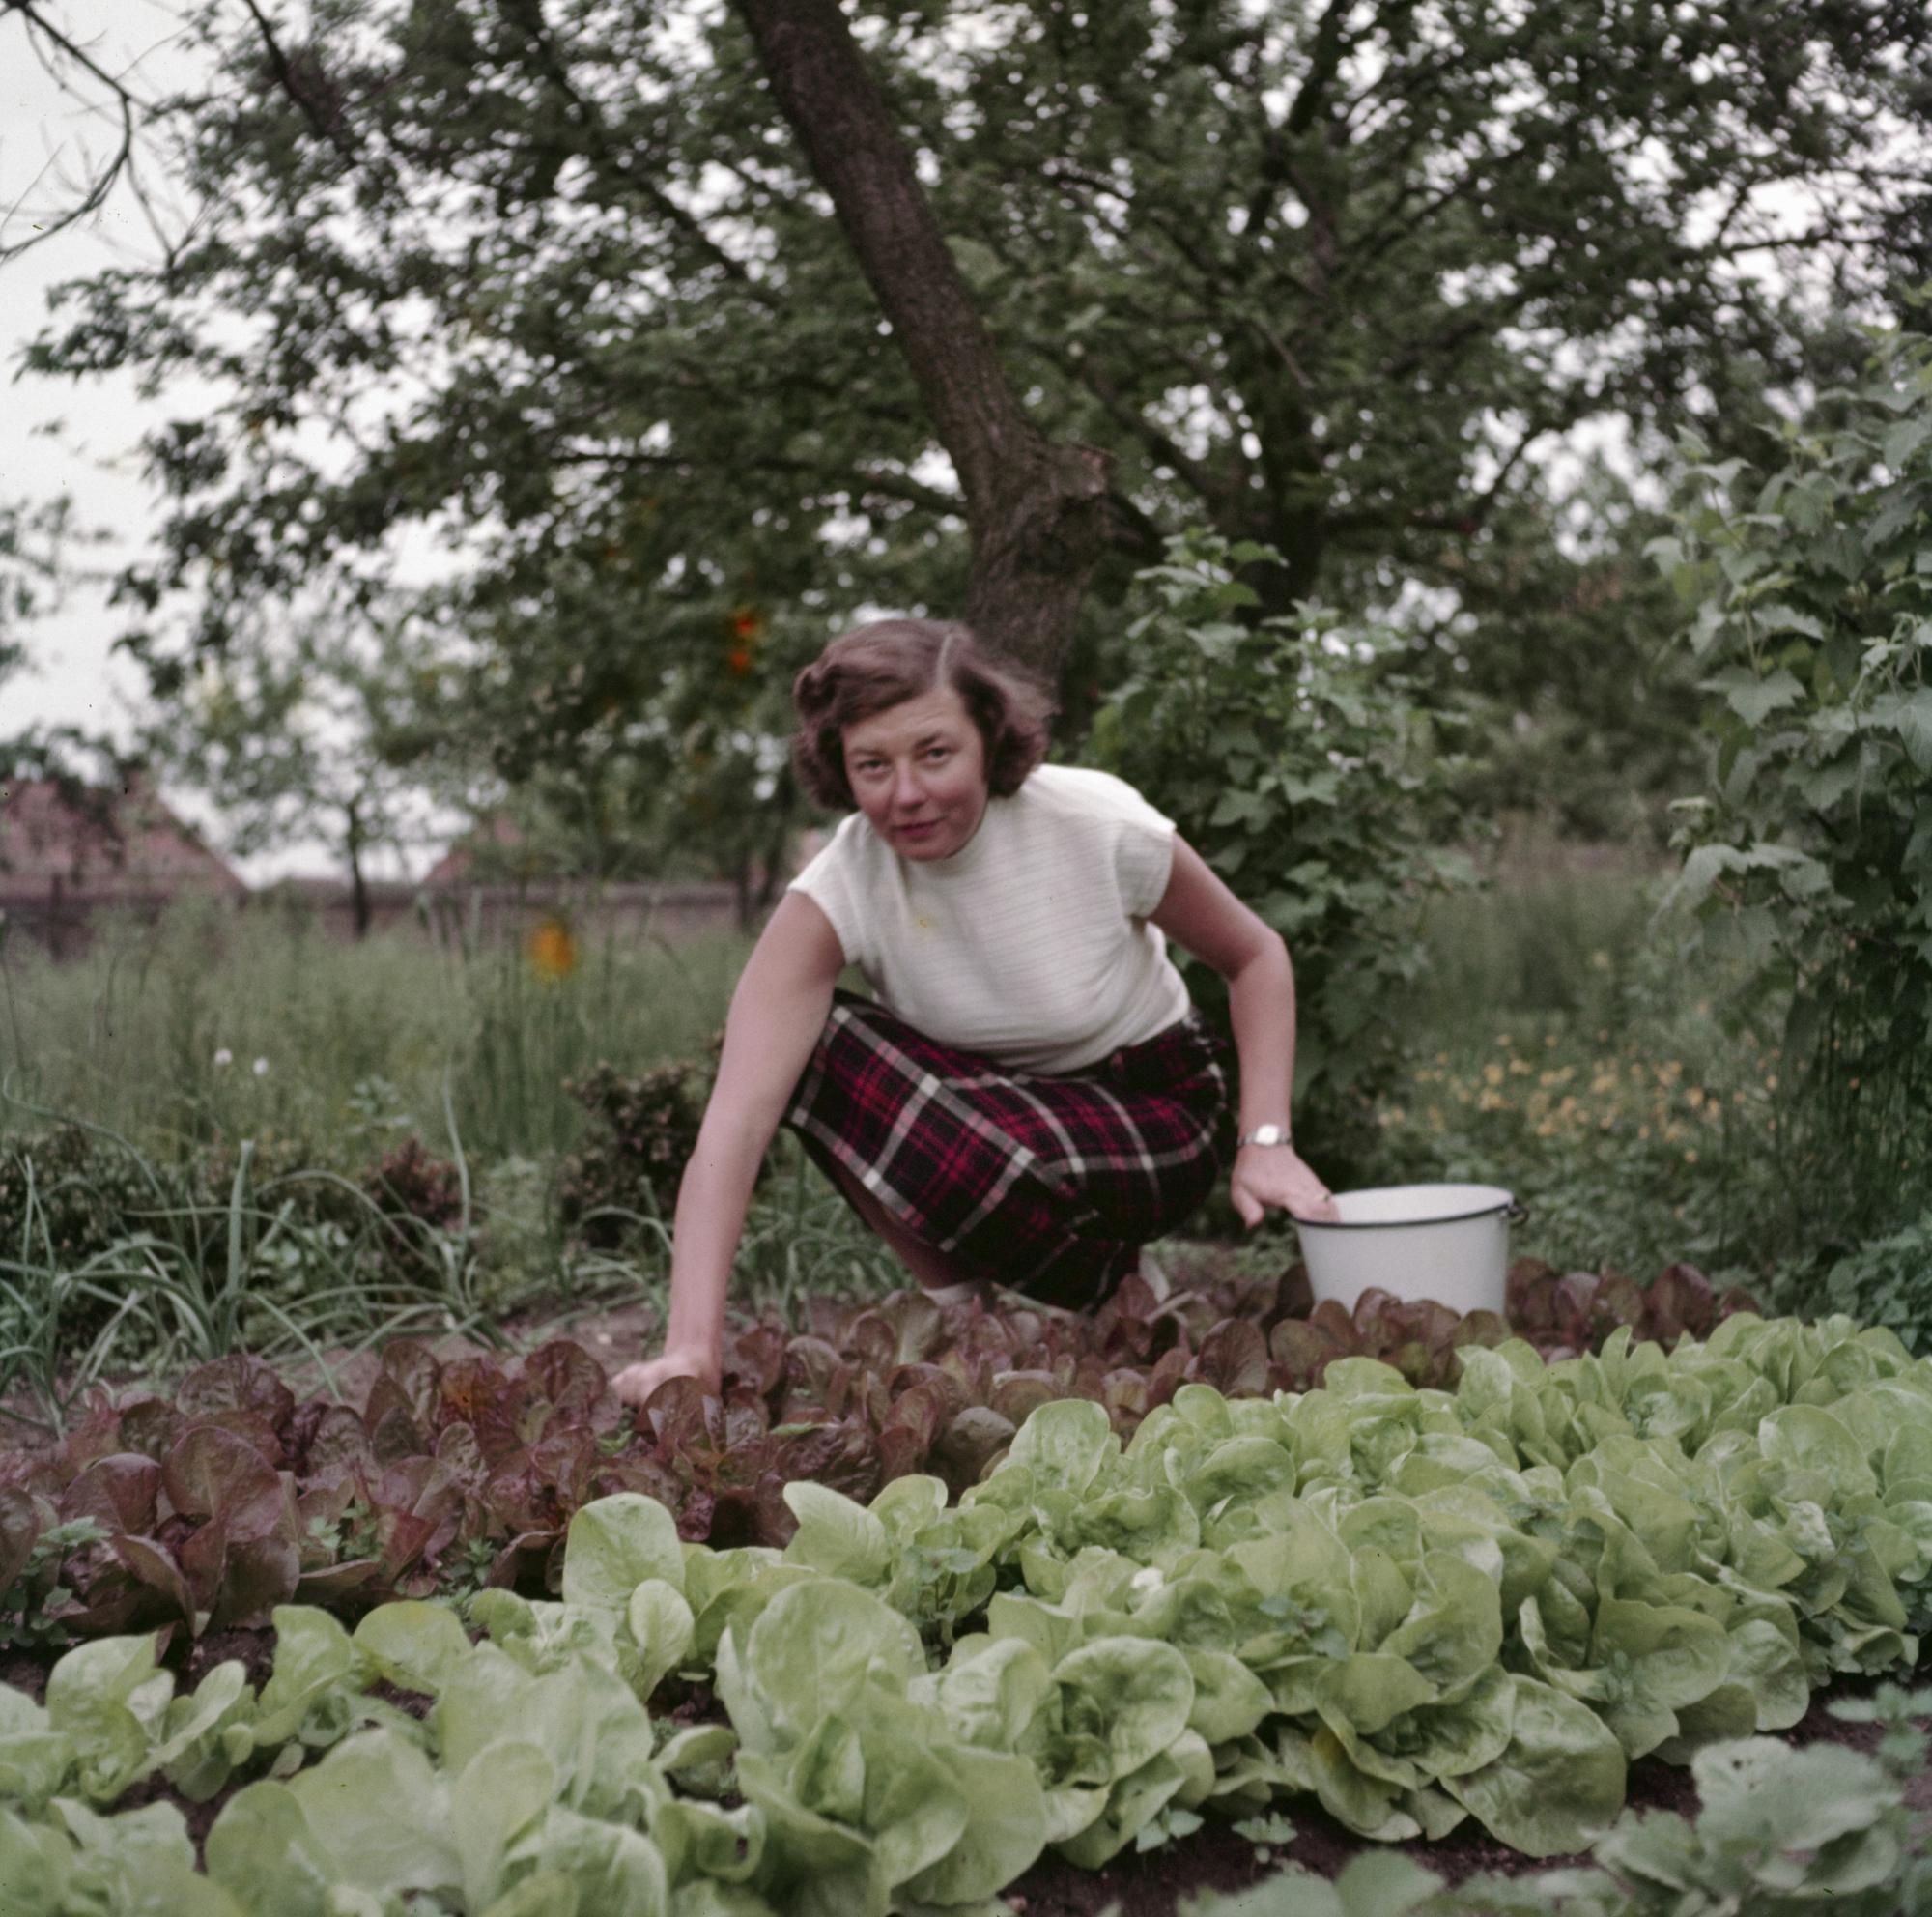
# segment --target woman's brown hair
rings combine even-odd
[[[1023,669],[988,657],[970,627],[957,621],[895,618],[867,623],[840,635],[794,679],[793,700],[801,723],[792,747],[799,779],[810,797],[832,810],[857,807],[845,771],[842,736],[845,727],[945,686],[956,691],[984,741],[987,786],[992,796],[1010,796],[1045,756],[1054,702],[1047,689]]]

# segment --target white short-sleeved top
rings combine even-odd
[[[1167,890],[1176,826],[1123,781],[1094,770],[1041,765],[1011,797],[989,799],[976,834],[960,850],[940,861],[905,860],[876,834],[862,813],[851,815],[790,885],[819,906],[835,930],[847,962],[857,966],[886,1008],[930,1038],[976,1052],[1013,1070],[1050,1073],[1074,1073],[1121,1047],[1149,1039],[1187,1014],[1190,999],[1158,930],[1147,922]]]

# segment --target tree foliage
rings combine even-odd
[[[0,689],[27,668],[29,655],[23,633],[58,605],[71,570],[70,552],[75,542],[98,536],[80,531],[72,522],[71,501],[64,496],[43,502],[0,501]],[[72,725],[16,727],[5,725],[5,706],[0,704],[0,780],[54,774],[76,795],[83,767],[99,768],[111,758],[104,740]]]
[[[430,792],[460,801],[473,796],[473,783],[449,778],[461,761],[450,741],[429,742],[418,732],[419,676],[395,638],[318,612],[203,660],[165,718],[149,728],[143,744],[149,760],[210,795],[228,823],[228,850],[243,856],[309,837],[325,837],[350,874],[355,934],[366,934],[374,912],[368,890],[368,856],[379,849],[403,852],[423,836]]]
[[[1665,7],[1647,0],[1333,0],[968,4],[920,0],[856,12],[852,29],[1030,431],[1104,462],[1123,551],[1047,648],[1077,678],[1132,567],[1188,523],[1281,551],[1287,566],[1255,574],[1267,612],[1312,591],[1358,604],[1411,579],[1492,599],[1510,576],[1537,448],[1583,417],[1608,413],[1719,431],[1765,381],[1797,378],[1818,313],[1881,308],[1897,274],[1932,269],[1922,150],[1928,20],[1909,5]],[[428,542],[459,572],[443,600],[554,762],[608,715],[688,709],[730,655],[745,606],[770,623],[758,672],[775,684],[857,608],[963,605],[974,501],[874,291],[861,272],[792,129],[837,102],[761,77],[742,11],[696,0],[645,9],[591,0],[200,0],[191,15],[213,67],[208,86],[161,113],[202,214],[166,259],[76,285],[32,363],[58,375],[134,365],[156,390],[202,375],[230,396],[154,436],[152,467],[170,502],[162,558],[126,582],[163,683],[182,638],[215,648],[323,568],[369,581]]]

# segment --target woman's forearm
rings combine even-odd
[[[763,1147],[739,1129],[708,1125],[702,1129],[680,1184],[675,1213],[669,1310],[665,1342],[666,1355],[692,1358],[706,1375],[716,1374],[722,1354],[724,1315],[730,1276]]]
[[[1239,1068],[1239,1130],[1243,1134],[1267,1122],[1286,1126],[1290,1122],[1295,1041],[1295,1009],[1293,968],[1285,943],[1274,936],[1230,978],[1230,1011]]]

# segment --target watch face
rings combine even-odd
[[[1260,1126],[1248,1134],[1246,1143],[1267,1147],[1279,1145],[1287,1142],[1289,1134],[1282,1127],[1270,1123]]]

